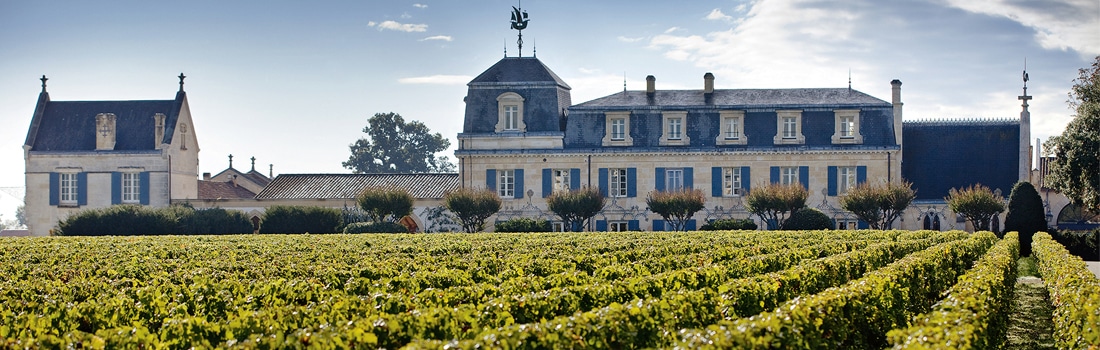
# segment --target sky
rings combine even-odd
[[[835,1],[789,0],[658,1],[509,0],[279,1],[38,1],[4,0],[0,2],[0,187],[24,186],[23,145],[44,74],[52,100],[173,100],[182,71],[200,148],[200,172],[221,172],[233,153],[237,169],[248,170],[248,158],[255,157],[258,171],[281,173],[348,173],[340,164],[350,156],[348,146],[361,137],[368,118],[376,113],[397,112],[407,120],[417,120],[450,139],[453,147],[439,155],[453,156],[456,134],[461,131],[467,83],[506,55],[517,56],[516,31],[509,29],[512,6],[521,6],[529,15],[522,56],[535,55],[572,87],[572,102],[581,103],[627,89],[644,90],[646,75],[655,75],[657,89],[701,89],[703,73],[713,72],[716,88],[805,88],[849,86],[889,102],[891,79],[901,79],[905,119],[1018,119],[1026,59],[1033,139],[1060,134],[1074,113],[1065,104],[1072,80],[1100,54],[1100,0],[853,0]]]

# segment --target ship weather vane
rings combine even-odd
[[[522,30],[526,29],[529,20],[527,12],[522,10],[522,5],[518,8],[513,5],[513,11],[511,15],[511,28],[519,31],[517,43],[519,52],[519,57],[522,57],[522,47],[523,43],[522,36]]]

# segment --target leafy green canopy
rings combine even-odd
[[[446,156],[435,157],[435,154],[443,151],[450,147],[450,142],[439,133],[432,133],[426,125],[418,121],[406,122],[398,113],[377,113],[368,120],[368,125],[362,131],[368,135],[349,146],[351,154],[348,160],[342,163],[343,167],[350,169],[357,173],[422,173],[455,172],[455,167]]]
[[[851,212],[860,219],[868,223],[872,229],[887,229],[899,217],[903,214],[905,209],[911,204],[915,197],[915,193],[908,182],[900,183],[887,183],[877,186],[873,186],[865,183],[849,190],[840,200],[841,208]]]
[[[464,230],[469,233],[479,232],[484,230],[485,220],[501,209],[502,202],[498,194],[494,191],[487,189],[474,190],[465,188],[455,191],[447,193],[444,198],[444,203],[447,209],[451,211],[461,224]]]
[[[670,226],[673,231],[682,231],[686,230],[686,223],[695,213],[704,208],[705,202],[705,197],[702,191],[697,189],[686,189],[678,191],[655,191],[650,193],[646,201],[650,210],[660,215]]]
[[[583,188],[575,190],[556,192],[547,197],[547,204],[549,209],[560,217],[567,227],[573,230],[579,230],[586,226],[589,220],[602,210],[605,203],[604,198],[596,188]]]
[[[988,187],[978,184],[959,190],[953,188],[949,191],[949,195],[945,200],[949,209],[958,214],[964,215],[967,220],[971,222],[976,231],[986,231],[990,230],[990,225],[994,215],[1003,212],[1005,208],[1003,199],[993,193]]]
[[[1047,186],[1060,192],[1072,200],[1076,204],[1083,205],[1094,211],[1100,211],[1100,56],[1097,56],[1091,67],[1079,69],[1079,77],[1074,80],[1074,85],[1069,93],[1069,106],[1077,112],[1061,135],[1052,137],[1044,144],[1044,149],[1053,154],[1054,160],[1049,167],[1050,172],[1046,179]]]
[[[1005,232],[1018,232],[1020,243],[1020,256],[1031,256],[1031,249],[1032,237],[1036,232],[1045,231],[1047,227],[1042,199],[1031,183],[1022,180],[1014,186],[1009,196],[1008,207],[1004,225]]]
[[[745,205],[749,212],[759,217],[768,224],[768,229],[773,230],[781,228],[788,214],[804,207],[808,194],[807,190],[799,184],[782,185],[778,184],[770,184],[765,186],[753,188],[745,198]]]
[[[406,189],[400,188],[371,187],[364,189],[356,199],[360,207],[373,222],[385,222],[396,223],[402,218],[412,213],[414,199]]]

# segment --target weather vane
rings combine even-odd
[[[524,11],[522,11],[522,7],[521,2],[519,8],[513,6],[513,11],[511,15],[511,28],[519,31],[517,43],[519,52],[519,57],[522,57],[522,47],[523,43],[522,36],[522,30],[526,28],[528,24],[528,14]]]

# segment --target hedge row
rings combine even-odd
[[[105,208],[84,210],[70,216],[59,223],[53,234],[63,236],[99,236],[114,235],[119,236],[152,235],[244,234],[253,232],[253,226],[247,215],[240,211],[215,208],[198,210],[186,205],[175,205],[163,208],[154,208],[137,205],[117,205]]]
[[[344,226],[343,213],[340,209],[308,206],[286,206],[276,205],[266,209],[263,215],[259,233],[290,234],[310,233],[318,234],[343,232]]]
[[[959,277],[998,240],[994,234],[986,231],[973,234],[970,238],[941,244],[907,256],[883,268],[867,273],[864,277],[813,295],[797,298],[781,305],[773,311],[748,318],[720,322],[701,330],[681,330],[682,339],[677,348],[742,348],[746,349],[795,348],[882,348],[887,346],[886,332],[906,323],[912,315],[928,310],[940,297],[940,293],[954,285]]]
[[[892,330],[886,335],[894,345],[894,349],[936,349],[957,348],[980,349],[999,349],[1008,327],[1008,318],[1015,286],[1017,261],[1019,257],[1019,241],[1017,232],[1009,232],[974,267],[961,277],[945,298],[936,305],[932,311],[915,317],[911,327]]]
[[[1054,308],[1053,320],[1055,341],[1060,349],[1100,349],[1100,282],[1079,257],[1071,255],[1063,245],[1053,240],[1051,236],[1044,232],[1037,232],[1033,238],[1032,249],[1033,256],[1037,259],[1039,271],[1049,291]]]

